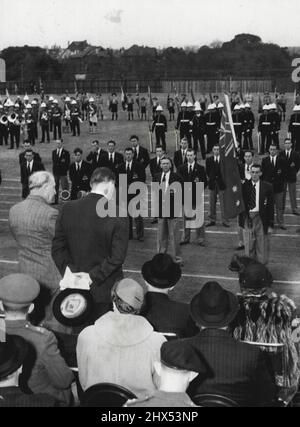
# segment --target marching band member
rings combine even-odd
[[[39,112],[39,107],[38,102],[34,99],[31,104],[32,104],[32,109],[33,121],[34,119],[33,125],[35,137],[35,139],[38,139],[38,130]]]
[[[146,112],[147,108],[147,102],[145,98],[146,97],[142,97],[140,101],[141,116],[140,119],[143,120],[143,119],[147,120],[147,116]]]
[[[190,137],[190,114],[187,110],[187,104],[184,100],[181,104],[181,110],[178,114],[177,121],[175,129],[180,131],[180,140],[182,140],[185,136],[188,140],[190,146],[191,135]]]
[[[72,136],[76,136],[76,130],[77,132],[77,136],[80,136],[80,122],[81,120],[80,109],[76,101],[72,99],[71,104],[71,111],[70,115],[71,121],[71,126]]]
[[[42,131],[42,141],[41,139],[40,143],[45,143],[45,135],[47,138],[47,143],[50,143],[49,123],[49,114],[48,112],[46,103],[43,102],[41,105],[41,108],[39,120]]]
[[[236,104],[232,113],[232,117],[235,133],[236,137],[239,147],[241,147],[242,135],[243,113],[241,110],[241,106],[237,104],[237,106]]]
[[[10,149],[14,149],[14,144],[18,150],[19,149],[20,141],[21,126],[22,120],[22,116],[20,111],[19,104],[15,104],[14,106],[14,110],[15,110],[10,116],[8,119],[9,121],[9,127],[10,139],[11,143],[10,145]]]
[[[174,120],[175,108],[175,103],[173,98],[168,98],[168,103],[167,108],[169,112],[169,119],[170,121]]]
[[[276,146],[278,150],[279,148],[279,133],[281,125],[281,121],[279,113],[277,111],[277,107],[275,103],[273,103],[269,105],[270,110],[271,130],[271,142],[273,142]],[[267,146],[268,150],[269,146]]]
[[[69,132],[70,124],[70,112],[71,110],[70,105],[71,101],[70,97],[67,96],[65,99],[64,108],[64,113],[65,125],[68,129],[68,133]]]
[[[32,108],[31,104],[27,104],[26,107],[25,118],[25,122],[27,129],[28,139],[31,143],[32,146],[36,145],[35,144],[35,135],[34,124],[34,120],[32,112]]]
[[[243,118],[243,128],[244,136],[243,149],[253,150],[253,147],[252,132],[254,128],[255,120],[253,112],[251,110],[251,105],[247,102],[245,105],[245,110]]]
[[[90,126],[89,132],[92,133],[96,133],[97,125],[98,121],[97,112],[97,106],[96,106],[94,98],[91,97],[89,100],[88,112],[89,114],[89,128]]]
[[[260,115],[258,129],[261,135],[261,145],[260,150],[258,154],[262,154],[261,155],[265,154],[265,150],[267,146],[267,150],[268,149],[271,143],[271,124],[269,112],[270,110],[269,105],[265,104],[263,107],[263,113]]]
[[[54,100],[55,99],[51,96],[49,97],[48,108],[49,121],[50,127],[50,132],[53,132],[53,118],[52,114],[54,106],[53,102]]]
[[[299,153],[300,151],[300,105],[295,105],[293,109],[293,112],[290,118],[290,121],[288,129],[289,133],[291,134],[291,138],[293,149]]]
[[[109,104],[109,110],[112,114],[112,120],[118,120],[118,101],[116,93],[112,93],[112,97]]]
[[[3,143],[6,147],[8,144],[8,137],[9,133],[8,128],[8,120],[7,116],[5,112],[4,106],[1,103],[0,105],[0,146],[3,146]]]
[[[219,135],[220,123],[221,119],[220,115],[217,111],[217,108],[215,104],[210,104],[207,109],[208,110],[206,114],[205,115],[206,125],[207,145],[207,153],[211,153],[212,149],[213,149],[214,145],[219,143]]]
[[[54,106],[52,111],[53,127],[54,134],[53,136],[54,140],[61,139],[62,139],[62,130],[61,126],[62,112],[61,108],[58,105],[58,101],[55,99],[53,102]]]
[[[132,94],[128,94],[127,97],[127,107],[128,117],[128,121],[133,120],[133,113],[134,97],[133,99]]]
[[[166,151],[166,140],[167,124],[167,120],[164,114],[162,114],[163,110],[162,106],[159,105],[156,109],[156,115],[153,122],[152,127],[152,133],[155,129],[156,142],[156,146],[160,145],[160,142],[162,146],[164,151]]]

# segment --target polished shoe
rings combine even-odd
[[[234,249],[237,251],[241,251],[245,249],[245,246],[244,245],[240,245]]]
[[[186,239],[180,242],[181,247],[183,245],[185,245],[190,243],[190,241]]]
[[[296,211],[295,212],[294,210],[293,215],[298,216],[300,216],[300,213]]]
[[[199,241],[201,242],[197,242],[197,245],[203,247],[205,247],[205,242],[203,241]]]
[[[206,227],[208,227],[215,226],[216,224],[216,222],[212,221],[208,223],[207,222]]]
[[[287,229],[288,228],[283,225],[282,225],[278,227],[282,230],[285,230],[286,232]]]
[[[158,223],[158,219],[153,219],[151,222],[151,224],[157,224]]]
[[[228,228],[230,228],[230,225],[226,223],[222,223],[223,227]]]

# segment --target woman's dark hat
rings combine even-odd
[[[226,327],[235,317],[239,309],[239,305],[237,297],[230,292],[224,289],[216,282],[208,282],[203,287],[199,293],[195,295],[190,304],[191,314],[196,324],[204,327],[217,328]]]
[[[6,342],[0,342],[0,380],[4,379],[18,370],[22,366],[25,359],[28,353],[29,349],[28,343],[20,336],[10,335],[6,335]]]
[[[175,286],[181,277],[181,269],[179,265],[175,263],[170,255],[166,254],[156,254],[152,260],[145,263],[142,268],[142,273],[143,277],[147,283],[154,287],[158,288],[163,289],[169,288]]]
[[[66,326],[80,326],[90,319],[93,311],[93,305],[94,307],[92,296],[88,290],[76,289],[68,288],[59,293],[55,299],[53,303],[53,312],[54,316],[58,322]]]

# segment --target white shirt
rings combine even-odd
[[[194,169],[195,165],[195,161],[192,163],[188,163],[188,172],[190,172],[190,168],[192,167],[192,172]]]
[[[286,157],[289,159],[291,156],[291,151],[293,150],[286,150]]]
[[[220,156],[214,156],[214,161],[220,163]]]
[[[259,180],[256,184],[255,182],[256,192],[256,205],[254,209],[250,210],[250,212],[259,212],[259,204],[260,188],[260,182]],[[253,181],[251,181],[251,184],[254,185]]]
[[[82,163],[82,162],[81,160],[78,164],[76,161],[76,170],[78,170],[78,168],[81,169]]]
[[[126,172],[128,168],[129,165],[130,170],[131,172],[132,166],[132,161],[130,162],[126,161]]]
[[[27,169],[30,168],[30,173],[32,170],[33,161],[29,161],[31,162],[27,162]]]
[[[136,146],[134,149],[134,150],[136,153],[137,158],[139,154],[139,146]]]
[[[163,179],[165,175],[165,185],[166,187],[164,188],[168,188],[169,185],[170,171],[166,173],[163,172],[162,175],[161,180],[161,184],[163,183]]]
[[[271,155],[270,157],[271,163],[275,165],[273,166],[276,166],[277,156],[277,155],[273,157]]]
[[[116,153],[109,153],[109,161],[115,162],[114,161],[114,154]]]
[[[247,180],[251,180],[251,167],[253,164],[253,163],[250,165],[245,164],[245,177]],[[249,171],[248,169],[249,166]]]

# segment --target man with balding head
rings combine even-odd
[[[16,241],[18,248],[19,271],[35,278],[41,284],[41,302],[45,307],[50,302],[51,298],[58,289],[61,278],[60,274],[53,261],[51,255],[51,246],[55,231],[55,225],[58,211],[49,205],[53,203],[55,194],[55,180],[51,173],[44,171],[33,173],[29,178],[29,189],[30,193],[27,199],[13,206],[9,213],[9,224],[12,235]]]

